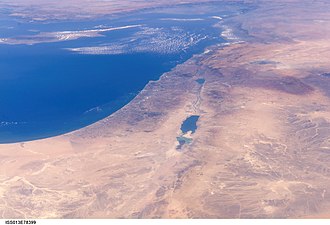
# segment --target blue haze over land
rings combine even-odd
[[[189,14],[190,10],[197,10],[190,6],[184,6],[173,9],[170,13],[163,9],[158,12],[156,10],[144,11],[111,19],[104,19],[85,21],[72,21],[28,22],[10,17],[3,12],[0,17],[0,38],[9,38],[24,35],[33,35],[43,32],[82,30],[96,29],[103,27],[117,27],[131,25],[140,25],[133,28],[103,32],[103,36],[65,41],[27,45],[22,44],[12,45],[0,44],[0,143],[24,141],[54,136],[75,130],[90,124],[110,115],[131,101],[144,87],[151,80],[157,80],[165,72],[188,59],[194,54],[203,52],[205,47],[225,41],[220,37],[221,29],[213,26],[220,21],[211,16],[230,16],[230,12],[213,10],[206,14]],[[180,13],[181,8],[185,13]]]

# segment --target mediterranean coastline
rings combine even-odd
[[[215,43],[224,43],[227,36],[228,28],[215,25],[222,21],[218,18],[214,19],[214,15],[221,15],[225,13],[225,17],[233,16],[238,5],[231,9],[221,9],[224,4],[204,3],[201,15],[186,15],[201,6],[195,4],[165,8],[155,8],[141,12],[127,14],[110,20],[100,19],[85,22],[81,21],[73,23],[77,29],[73,30],[71,22],[53,22],[52,26],[56,27],[59,31],[52,31],[48,30],[49,25],[41,23],[23,23],[10,29],[11,34],[15,31],[23,33],[2,38],[1,52],[0,57],[3,62],[1,69],[5,75],[0,90],[2,95],[8,95],[7,99],[2,99],[0,103],[6,107],[0,116],[0,143],[8,143],[26,141],[55,136],[81,128],[106,117],[119,109],[126,104],[146,85],[149,80],[157,80],[162,73],[169,71],[177,64],[181,63],[190,58],[193,54],[202,53],[204,48]],[[24,71],[29,71],[28,75],[24,75]],[[218,8],[210,9],[215,4]],[[20,67],[14,68],[18,62]],[[183,9],[188,12],[180,13]],[[9,18],[4,17],[4,22]]]
[[[330,169],[328,165],[330,128],[330,83],[328,74],[330,70],[329,18],[329,2],[320,0],[314,1],[283,0],[275,1],[262,0],[257,2],[245,1],[223,1],[223,11],[236,12],[231,15],[211,15],[221,29],[219,33],[226,42],[218,42],[205,46],[204,52],[199,51],[161,76],[158,80],[151,80],[130,102],[108,117],[78,130],[51,138],[0,145],[1,172],[0,177],[0,217],[5,218],[276,218],[329,218]],[[74,54],[113,54],[113,45],[68,48]],[[187,21],[171,16],[162,22],[199,22],[199,15]],[[53,18],[66,18],[66,12],[51,14]],[[37,18],[32,14],[15,14],[24,18]],[[200,4],[197,11],[209,9],[204,4]],[[24,3],[15,13],[24,12]],[[46,15],[42,10],[36,14]],[[115,48],[122,51],[126,48]],[[189,10],[186,15],[193,14]],[[169,10],[164,6],[162,10]]]

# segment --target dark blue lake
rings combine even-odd
[[[201,116],[194,115],[189,117],[182,123],[181,128],[182,133],[186,134],[188,132],[195,133],[195,132],[197,129],[197,123],[200,117]]]
[[[159,10],[143,11],[110,19],[105,18],[89,21],[67,21],[29,22],[9,17],[5,13],[0,15],[0,38],[11,38],[15,44],[0,44],[0,143],[16,142],[43,138],[62,134],[83,127],[110,115],[128,103],[139,93],[150,80],[157,80],[165,72],[169,71],[178,64],[188,59],[194,54],[203,52],[205,47],[225,41],[220,37],[221,29],[214,27],[219,21],[211,16],[229,16],[234,13],[215,8],[207,13],[198,14],[188,13],[197,8],[189,6],[183,6],[169,12],[163,9]],[[84,37],[72,40],[63,41],[43,42],[43,38],[32,36],[40,33],[70,31],[77,31],[126,26],[139,25],[131,28],[101,32],[101,36],[93,37]],[[27,44],[18,42],[26,39],[41,40],[37,43]]]

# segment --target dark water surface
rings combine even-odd
[[[229,16],[237,12],[222,11],[220,6],[205,14],[189,14],[189,10],[197,10],[190,6],[182,6],[185,13],[180,14],[180,8],[176,7],[174,12],[145,11],[116,18],[87,21],[37,22],[26,22],[7,16],[4,12],[0,17],[0,38],[18,37],[22,35],[31,35],[43,32],[96,29],[95,27],[113,27],[139,24],[141,27],[106,32],[100,37],[75,39],[76,40],[28,45],[21,44],[13,45],[0,44],[0,143],[16,142],[43,138],[62,134],[86,126],[107,116],[118,110],[134,98],[150,80],[157,80],[164,73],[188,59],[194,54],[203,52],[205,47],[225,41],[220,37],[221,29],[212,26],[220,21],[210,17],[215,16]],[[198,117],[192,117],[181,126],[184,131],[190,130],[194,131]],[[99,49],[105,46],[107,50],[100,55]],[[96,51],[90,51],[87,47],[95,47]],[[74,48],[82,49],[78,51],[70,51]]]
[[[184,134],[190,131],[190,132],[195,133],[195,132],[197,128],[197,123],[199,119],[200,116],[194,115],[189,117],[182,123],[181,130],[183,134],[184,132]]]

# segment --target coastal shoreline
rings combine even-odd
[[[258,2],[254,10],[230,18],[225,22],[241,40],[233,40],[232,44],[208,47],[202,54],[196,55],[161,76],[159,80],[150,82],[131,102],[107,118],[77,131],[47,139],[21,143],[0,145],[1,172],[0,177],[0,217],[5,218],[151,218],[249,219],[254,218],[327,218],[330,204],[330,180],[329,153],[330,123],[330,82],[328,74],[330,70],[330,16],[328,12],[330,4],[325,1],[280,0],[275,2],[263,0]],[[199,116],[196,122],[197,129],[183,134],[182,123],[191,116]],[[225,34],[232,36],[228,29]]]

